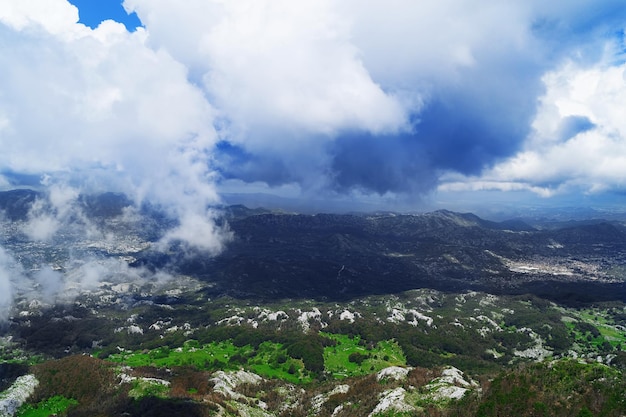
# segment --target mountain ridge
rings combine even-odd
[[[147,202],[137,209],[123,194],[79,195],[74,202],[76,209],[72,216],[56,216],[55,206],[40,201],[32,214],[28,207],[47,196],[27,191],[0,196],[12,213],[2,218],[2,246],[19,280],[0,338],[0,359],[18,366],[0,365],[0,382],[11,399],[31,397],[20,411],[54,408],[59,415],[187,415],[340,416],[437,415],[497,415],[512,402],[521,404],[515,415],[555,408],[562,415],[595,412],[618,416],[624,401],[612,399],[625,391],[622,370],[626,361],[624,289],[626,233],[623,223],[603,220],[543,228],[520,221],[489,222],[473,214],[443,210],[418,214],[388,213],[302,214],[238,206],[222,207],[219,223],[234,235],[221,254],[214,256],[177,242],[163,248],[160,240],[178,222]],[[37,215],[57,219],[59,228],[51,239],[35,240],[27,233]],[[571,376],[583,376],[589,389],[572,397]],[[534,380],[550,379],[549,395],[533,395]],[[573,397],[577,404],[560,407]]]

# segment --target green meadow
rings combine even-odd
[[[109,355],[108,360],[134,367],[141,367],[145,366],[163,368],[189,366],[199,370],[227,370],[246,369],[270,379],[278,379],[294,383],[309,383],[315,376],[306,370],[302,360],[289,355],[283,344],[267,341],[260,344],[256,350],[249,344],[241,347],[235,346],[231,340],[210,343],[200,346],[196,340],[188,340],[182,347],[176,348],[160,347],[152,350],[134,351],[124,351]],[[320,335],[333,341],[332,346],[326,346],[323,352],[324,370],[335,378],[365,375],[379,371],[390,366],[406,366],[406,359],[401,349],[395,341],[387,340],[375,344],[367,343],[358,336],[350,336],[339,334],[324,333]]]
[[[324,349],[324,363],[326,371],[330,373],[336,378],[341,378],[364,375],[379,371],[390,366],[406,366],[406,359],[401,349],[395,341],[381,341],[374,345],[369,345],[358,336],[351,337],[343,334],[333,334],[323,333],[324,336],[330,338],[336,342],[335,346],[329,346]]]
[[[110,355],[107,359],[111,361],[133,367],[147,366],[161,368],[189,366],[199,370],[228,370],[247,369],[267,378],[279,379],[295,383],[304,383],[312,381],[312,376],[305,370],[302,360],[290,357],[282,344],[271,342],[262,342],[256,350],[250,345],[239,347],[235,346],[231,340],[210,343],[200,346],[196,340],[188,340],[182,347],[173,349],[162,347],[147,351],[126,351]]]
[[[621,326],[617,326],[611,319],[607,311],[602,309],[581,309],[572,314],[577,321],[569,320],[565,323],[579,345],[587,346],[596,350],[603,351],[609,349],[609,345],[613,348],[617,348],[622,349],[626,344],[626,333]]]
[[[16,417],[44,417],[55,416],[65,412],[70,406],[78,404],[77,401],[60,396],[54,396],[35,405],[26,404],[21,407],[16,414]]]

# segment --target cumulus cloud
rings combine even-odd
[[[2,145],[6,149],[1,160],[2,166],[18,172],[51,172],[105,168],[128,174],[144,173],[153,164],[164,159],[174,146],[209,145],[213,139],[210,110],[201,93],[186,82],[184,68],[164,53],[155,52],[143,45],[142,32],[128,34],[121,25],[109,21],[92,32],[89,28],[81,38],[68,40],[35,27],[31,30],[11,31],[4,28],[6,39],[13,44],[2,56],[2,82],[3,92],[0,108],[8,126],[3,130]]]
[[[187,80],[187,68],[162,49],[153,49],[147,45],[147,33],[142,28],[130,34],[120,23],[106,21],[93,30],[78,23],[77,9],[63,0],[41,0],[23,1],[11,0],[0,6],[0,41],[4,45],[0,63],[0,142],[3,150],[0,160],[0,172],[46,176],[48,184],[68,184],[79,192],[120,191],[127,193],[139,203],[147,199],[167,210],[173,217],[194,216],[204,218],[207,246],[219,246],[220,228],[212,227],[213,219],[205,214],[207,207],[219,200],[214,188],[210,163],[210,150],[216,140],[213,108],[202,91]],[[55,214],[46,216],[33,209],[31,222],[26,231],[35,239],[49,239],[65,214],[57,189],[48,192]]]
[[[235,135],[231,140],[242,140],[251,146],[258,138],[254,129],[265,128],[304,131],[308,133],[333,133],[341,129],[356,128],[378,132],[401,129],[407,123],[406,114],[400,99],[382,89],[370,76],[359,56],[360,52],[350,40],[350,30],[344,19],[333,9],[333,2],[307,0],[296,3],[288,1],[261,1],[247,0],[238,2],[194,1],[180,8],[167,1],[126,0],[124,5],[138,13],[149,28],[153,43],[166,48],[196,73],[210,97],[243,137]],[[275,142],[292,141],[293,137],[286,138],[276,135],[271,139]],[[172,32],[181,28],[186,35],[184,39]]]
[[[545,91],[542,76],[571,55],[584,64],[597,61],[607,39],[620,25],[625,12],[618,1],[603,2],[600,13],[596,2],[502,2],[498,3],[439,1],[415,2],[406,0],[360,2],[352,0],[303,2],[247,1],[233,3],[208,0],[195,0],[180,8],[168,1],[125,0],[126,9],[138,12],[149,33],[151,46],[164,48],[190,69],[190,76],[202,87],[217,110],[222,143],[215,152],[216,166],[225,178],[252,183],[262,181],[274,187],[297,182],[304,189],[331,190],[341,193],[422,193],[434,188],[442,171],[477,176],[483,169],[521,150],[532,129],[531,123],[537,110],[537,99]],[[562,126],[562,134],[585,127],[573,120]]]
[[[559,68],[546,74],[543,79],[547,92],[542,96],[533,125],[533,131],[529,136],[522,151],[486,171],[479,177],[464,180],[455,185],[459,187],[504,190],[513,188],[530,190],[544,197],[575,192],[591,194],[612,190],[618,191],[626,188],[626,125],[621,111],[626,105],[626,65],[603,62],[592,66],[582,65],[569,61]],[[449,189],[453,183],[445,183],[441,189]]]
[[[18,30],[23,30],[33,26],[40,26],[49,33],[63,36],[81,31],[81,27],[73,27],[73,24],[78,21],[78,10],[65,0],[54,0],[46,1],[29,0],[25,1],[9,1],[3,2],[0,12],[0,21]]]
[[[321,195],[424,194],[443,182],[453,189],[471,181],[486,187],[516,188],[554,190],[552,182],[573,175],[562,162],[550,165],[559,173],[521,177],[543,165],[546,128],[561,148],[575,139],[602,133],[604,122],[591,112],[547,108],[559,82],[550,80],[569,65],[582,70],[619,70],[614,45],[626,13],[621,1],[538,1],[517,2],[376,0],[365,3],[352,0],[329,1],[245,0],[241,1],[189,0],[184,5],[168,0],[124,0],[125,9],[136,12],[145,26],[130,34],[121,24],[107,20],[94,30],[77,23],[77,10],[64,0],[10,0],[0,10],[0,40],[6,46],[0,60],[0,144],[0,173],[48,174],[80,189],[112,189],[127,192],[138,201],[154,200],[182,222],[167,238],[192,240],[213,253],[229,238],[206,208],[219,200],[215,184],[223,181],[283,187],[289,185]],[[607,118],[613,109],[582,101]],[[597,183],[580,170],[573,183]],[[42,218],[41,230],[54,228],[54,220]],[[454,188],[448,179],[456,174]],[[614,82],[602,88],[618,88]]]
[[[450,189],[446,177],[451,173],[476,176],[500,161],[525,149],[537,112],[538,99],[545,91],[544,75],[568,59],[582,66],[595,65],[614,41],[613,33],[623,27],[624,12],[616,1],[603,2],[600,13],[596,2],[582,1],[575,4],[560,2],[502,2],[498,3],[438,1],[417,3],[403,0],[396,0],[390,3],[369,2],[358,9],[356,1],[340,2],[354,14],[354,41],[362,49],[364,63],[374,78],[389,88],[403,88],[422,93],[424,102],[414,117],[414,132],[397,137],[378,148],[374,159],[379,175],[368,172],[367,164],[344,164],[361,159],[361,146],[369,147],[367,141],[351,141],[354,146],[339,146],[333,156],[333,171],[338,173],[339,185],[344,188],[349,177],[357,187],[375,191],[418,192],[427,191],[443,180]],[[558,125],[560,135],[569,135],[590,129],[595,120],[584,118],[569,118]],[[506,190],[514,178],[493,176]],[[540,184],[527,184],[522,188],[543,189]]]

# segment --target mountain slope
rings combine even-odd
[[[392,215],[370,216],[326,214],[306,215],[264,213],[231,219],[230,225],[235,237],[223,254],[211,260],[200,256],[174,262],[180,272],[203,277],[217,284],[216,289],[235,296],[268,298],[303,297],[342,299],[370,294],[392,293],[417,288],[432,288],[444,291],[479,290],[488,292],[518,294],[529,292],[551,297],[549,286],[561,286],[571,301],[592,293],[603,299],[624,299],[623,278],[612,268],[624,260],[626,252],[626,233],[621,225],[604,223],[553,230],[538,230],[515,223],[520,230],[512,231],[509,223],[497,223],[485,221],[473,215],[440,211],[420,215]],[[172,261],[146,252],[139,263],[163,265]],[[558,299],[561,294],[551,294]]]

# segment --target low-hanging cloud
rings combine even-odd
[[[66,271],[63,276],[62,301],[71,301],[76,297],[84,293],[101,291],[103,287],[118,293],[127,294],[140,289],[145,286],[149,286],[153,289],[168,283],[173,277],[165,271],[158,271],[154,272],[144,268],[132,268],[123,260],[111,257],[104,258],[69,259],[65,267]]]
[[[164,50],[150,48],[147,44],[148,35],[143,28],[129,34],[124,26],[108,20],[93,30],[79,23],[77,9],[63,0],[28,2],[10,1],[0,6],[0,41],[4,45],[0,64],[0,140],[3,150],[0,160],[0,172],[24,175],[38,175],[45,179],[41,185],[48,190],[49,201],[34,206],[25,232],[36,240],[49,240],[68,214],[62,205],[72,201],[55,201],[61,189],[79,193],[95,193],[105,191],[122,191],[139,204],[146,199],[159,206],[174,218],[195,217],[196,223],[192,226],[181,221],[177,237],[185,237],[184,228],[196,226],[203,218],[205,234],[193,243],[215,251],[227,234],[214,225],[214,215],[206,208],[218,202],[210,165],[210,150],[217,139],[214,127],[214,110],[202,91],[187,80],[187,68]]]
[[[113,296],[117,294],[124,295],[139,291],[148,292],[158,290],[172,281],[173,276],[165,271],[153,271],[139,267],[130,267],[125,260],[113,257],[93,257],[69,258],[62,265],[58,265],[54,268],[49,265],[44,265],[26,272],[21,263],[8,251],[0,246],[0,325],[5,324],[11,316],[21,310],[32,310],[33,306],[49,306],[58,303],[73,303],[78,297],[89,294]]]
[[[46,266],[34,274],[33,278],[37,286],[38,294],[42,301],[45,303],[51,304],[55,302],[58,298],[63,296],[64,284],[64,279],[62,273],[54,270],[50,266]]]
[[[16,286],[19,286],[23,282],[24,272],[22,267],[16,259],[2,247],[0,247],[0,324],[4,323],[8,318],[11,312],[16,292]]]
[[[23,225],[22,230],[31,240],[38,241],[50,241],[61,227],[71,222],[77,225],[87,226],[85,217],[75,203],[79,195],[78,190],[66,185],[53,184],[48,186],[46,190],[47,194],[41,198],[36,199],[30,207],[27,222]],[[88,232],[89,228],[84,226],[84,231]]]

